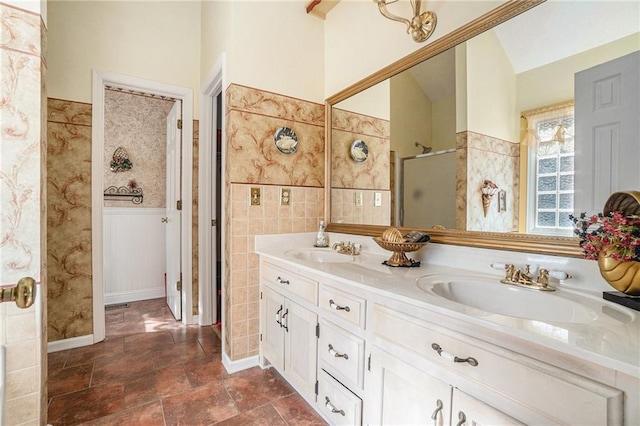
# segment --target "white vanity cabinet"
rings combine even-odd
[[[583,339],[597,339],[601,330],[593,329],[594,336],[572,333],[580,324],[567,326],[567,343],[547,345],[529,341],[526,327],[539,325],[526,322],[513,327],[492,327],[490,322],[449,309],[415,291],[415,278],[401,276],[384,286],[372,279],[372,283],[354,281],[351,274],[340,275],[341,267],[322,265],[315,267],[292,261],[289,257],[261,253],[261,301],[260,354],[263,366],[269,361],[329,424],[340,425],[504,425],[637,425],[640,418],[640,379],[628,366],[618,369],[610,362],[573,354],[571,350],[583,350]],[[607,347],[619,348],[619,342],[603,342]]]
[[[428,424],[440,426],[453,425],[522,425],[518,421],[498,410],[468,395],[421,369],[409,364],[383,350],[373,347],[372,357],[375,361],[371,370],[372,380],[368,383],[371,388],[367,401],[367,425],[423,425]]]
[[[445,328],[434,314],[432,322],[377,304],[373,309],[372,331],[375,346],[372,352],[371,371],[375,398],[368,402],[366,410],[385,413],[389,406],[395,407],[397,398],[391,390],[384,389],[390,377],[394,378],[393,387],[399,389],[405,387],[434,388],[432,375],[445,385],[454,388],[452,399],[451,424],[458,424],[463,416],[468,421],[461,424],[474,424],[471,419],[483,424],[532,424],[623,425],[623,392],[579,375]],[[411,416],[406,422],[419,422],[434,406],[436,399],[440,399],[446,407],[445,398],[440,391],[423,402],[430,408]],[[395,356],[386,354],[377,348],[386,350]],[[369,424],[379,423],[374,418]],[[403,396],[416,392],[404,392]]]
[[[331,424],[356,426],[362,423],[362,395],[364,387],[365,357],[365,338],[366,298],[321,282],[319,294],[319,309],[320,323],[318,347],[319,371],[319,390],[317,404],[318,409]]]
[[[263,285],[261,292],[261,353],[298,391],[309,400],[315,400],[315,390],[317,378],[317,334],[318,319],[311,302],[317,301],[317,282],[282,270],[272,265],[263,264],[261,276]],[[306,302],[311,306],[305,307]]]

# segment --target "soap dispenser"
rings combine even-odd
[[[325,225],[323,220],[322,219],[319,223],[318,230],[316,237],[315,247],[328,247],[329,243],[328,235],[325,231]]]

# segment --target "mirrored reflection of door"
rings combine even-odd
[[[456,153],[454,152],[437,153],[405,158],[400,159],[400,174],[401,178],[400,187],[401,194],[400,199],[401,206],[400,217],[402,226],[427,228],[437,225],[441,225],[448,229],[455,229],[456,212],[455,208],[456,188],[455,182],[456,164]]]
[[[640,84],[640,52],[636,52],[580,72],[575,75],[575,137],[576,143],[575,166],[575,213],[586,212],[590,214],[600,212],[611,192],[637,189],[640,185],[640,169],[637,162],[640,157]]]

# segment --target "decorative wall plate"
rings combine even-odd
[[[113,172],[129,171],[132,167],[132,164],[125,149],[122,147],[118,147],[114,152],[112,157],[112,161],[110,163],[110,170]]]
[[[363,162],[367,160],[368,156],[368,148],[366,144],[363,140],[355,140],[352,144],[350,149],[350,153],[353,160],[357,162]]]
[[[291,154],[295,152],[297,148],[298,142],[297,136],[293,130],[287,127],[281,127],[276,131],[274,139],[275,140],[275,144],[278,150],[285,154]]]

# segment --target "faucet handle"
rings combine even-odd
[[[498,270],[505,270],[507,267],[508,266],[504,263],[492,263],[490,264],[491,268]]]
[[[549,271],[549,276],[555,278],[559,280],[564,280],[572,278],[572,276],[567,273],[563,271]]]

